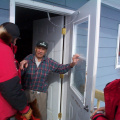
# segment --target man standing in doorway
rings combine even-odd
[[[43,41],[39,41],[36,45],[35,50],[35,55],[31,54],[26,57],[20,64],[21,70],[23,70],[23,77],[24,75],[22,82],[23,80],[23,86],[26,92],[26,95],[28,99],[28,102],[33,102],[36,98],[37,100],[37,104],[41,113],[42,120],[47,120],[47,104],[46,106],[47,99],[48,81],[47,77],[50,72],[55,72],[61,74],[63,74],[67,72],[73,67],[76,65],[79,59],[79,55],[78,54],[74,55],[72,59],[73,61],[72,63],[63,65],[58,63],[52,59],[45,56],[46,53],[48,48],[48,44],[47,43]],[[34,115],[34,111],[33,109],[33,113]],[[35,116],[38,117],[40,116]]]

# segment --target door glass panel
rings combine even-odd
[[[86,78],[87,75],[86,68],[87,70],[86,66],[87,68],[86,62],[87,64],[86,60],[87,56],[87,48],[88,40],[87,42],[88,38],[88,20],[81,23],[79,22],[75,24],[74,25],[74,31],[73,35],[74,33],[73,42],[73,54],[78,53],[80,55],[80,59],[76,66],[74,67],[72,71],[72,75],[71,84],[74,89],[80,98],[83,103],[85,98],[85,94]]]

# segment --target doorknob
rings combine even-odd
[[[89,112],[89,108],[87,104],[84,108],[87,112]]]

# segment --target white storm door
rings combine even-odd
[[[99,34],[100,16],[100,11],[101,1],[99,0],[91,0],[88,2],[78,10],[71,16],[67,16],[66,20],[67,28],[67,32],[65,42],[65,46],[64,63],[69,63],[73,55],[77,53],[80,55],[80,59],[77,65],[72,69],[70,73],[65,75],[64,81],[65,85],[63,85],[62,113],[66,113],[66,117],[64,114],[64,118],[61,120],[89,120],[90,118],[90,112],[92,108],[92,104],[94,96],[92,95],[94,92],[94,87],[96,76],[97,63],[98,49]],[[68,24],[72,21],[71,25]],[[67,105],[65,109],[65,104]]]
[[[35,43],[40,40],[48,42],[48,46],[47,55],[50,59],[51,58],[60,63],[62,63],[62,57],[63,39],[63,34],[62,36],[61,32],[63,25],[64,21],[64,17],[62,16],[58,16],[60,17],[52,17],[51,20],[54,24],[58,25],[60,27],[57,27],[52,24],[46,19],[35,20],[33,26],[33,50],[34,52]],[[59,76],[60,75],[56,73],[52,73],[48,75],[49,86],[48,91],[47,109],[47,120],[58,120],[58,114],[60,111],[60,102],[61,84],[61,80]]]

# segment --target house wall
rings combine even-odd
[[[71,0],[34,0],[32,1],[36,1],[49,4],[61,7],[66,8],[73,10],[77,10],[79,8],[89,0],[73,0],[75,1]],[[10,21],[9,20],[9,10],[10,6],[9,8],[10,4],[10,0],[0,0],[0,24],[4,22]]]
[[[4,22],[10,21],[9,20],[9,1],[7,0],[0,0],[0,24]]]
[[[120,23],[120,10],[107,6],[103,4],[102,4],[101,8],[101,12],[100,29],[99,47],[98,56],[98,64],[97,73],[96,84],[96,88],[103,91],[104,88],[107,83],[115,79],[116,79],[120,78],[120,69],[115,69],[116,54],[117,42],[118,30],[118,26]]]
[[[32,1],[37,1],[50,4],[53,5],[54,5],[66,8],[76,10],[86,3],[86,2],[90,0],[34,0]]]

